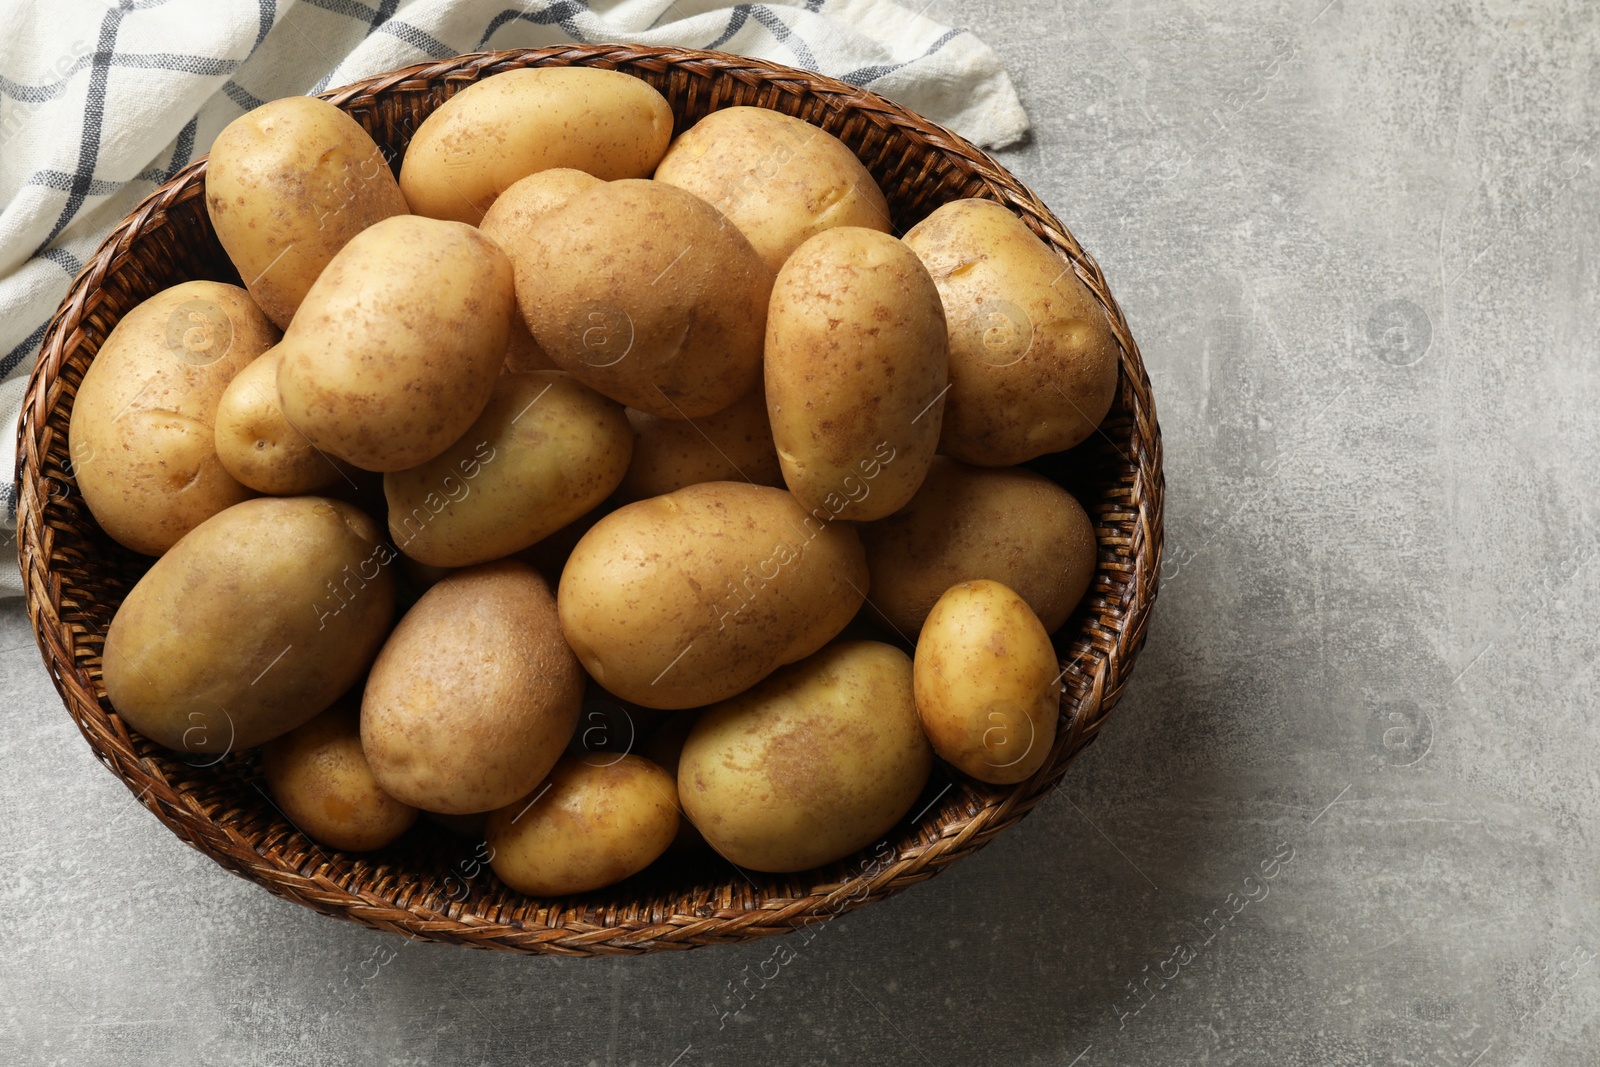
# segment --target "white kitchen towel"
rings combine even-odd
[[[888,96],[985,147],[1003,147],[1024,137],[1028,124],[1014,88],[996,54],[966,30],[948,27],[890,0],[785,0],[728,7],[723,0],[113,0],[0,0],[0,295],[0,471],[0,524],[15,526],[15,427],[26,376],[37,354],[47,321],[97,243],[138,201],[207,148],[226,123],[267,100],[326,89],[408,64],[475,51],[579,42],[617,42],[719,49],[812,69]],[[0,596],[20,594],[20,574],[10,562],[0,565]]]

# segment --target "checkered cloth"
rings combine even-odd
[[[949,28],[888,0],[788,0],[728,7],[725,0],[199,0],[0,0],[0,198],[0,428],[0,469],[14,469],[16,414],[49,317],[100,240],[138,201],[207,148],[227,122],[271,99],[322,90],[408,64],[480,50],[548,45],[573,41],[675,45],[743,53],[823,72],[890,97],[988,147],[1002,147],[1024,137],[1028,124],[1014,88],[994,52],[965,30]],[[2,482],[0,524],[15,526],[15,485]],[[16,567],[0,565],[0,596],[21,592]]]

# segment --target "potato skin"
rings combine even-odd
[[[214,427],[219,402],[231,380],[278,339],[278,332],[240,287],[209,281],[190,281],[166,289],[131,309],[106,338],[77,391],[69,426],[69,450],[77,483],[92,514],[106,532],[121,544],[146,555],[159,555],[206,519],[254,494],[225,470],[216,453]]]
[[[656,169],[654,179],[685,189],[712,204],[742,231],[775,274],[791,253],[809,238],[834,226],[862,227],[888,233],[890,218],[885,197],[873,178],[851,150],[831,134],[800,119],[761,107],[737,106],[714,111],[676,139]]]
[[[963,772],[989,784],[1011,784],[1030,778],[1046,761],[1055,739],[1062,687],[1055,653],[1044,627],[1019,594],[998,582],[985,579],[952,585],[930,612],[918,642],[914,662],[915,699],[920,721],[937,754]]]
[[[752,690],[703,711],[683,747],[678,768],[679,795],[685,813],[714,849],[737,865],[768,872],[799,872],[841,859],[881,838],[908,812],[924,786],[932,765],[932,751],[919,726],[912,693],[912,663],[904,653],[882,642],[862,641],[835,644],[777,673]]]
[[[294,96],[272,101],[231,122],[213,141],[206,173],[206,206],[216,235],[267,318],[285,329],[314,281],[339,249],[358,233],[384,218],[407,213],[408,208],[384,154],[357,122],[333,104],[312,97]]]
[[[153,740],[174,750],[217,754],[251,748],[299,726],[325,709],[363,675],[388,633],[395,607],[394,556],[371,519],[354,506],[322,497],[267,498],[245,500],[203,522],[154,564],[123,601],[105,637],[103,668],[106,694],[124,721]]]
[[[408,556],[431,566],[461,567],[501,558],[532,545],[579,518],[604,501],[626,473],[634,442],[622,407],[560,371],[500,375],[488,406],[462,437],[436,457],[416,467],[384,475],[389,530],[397,546]]]
[[[1023,468],[977,468],[937,456],[917,494],[903,510],[861,529],[872,580],[871,606],[900,634],[914,640],[931,608],[950,586],[969,580],[992,579],[1019,591],[1049,633],[1060,629],[1090,586],[1098,559],[1094,527],[1081,505],[1069,492],[1040,475]]]
[[[487,404],[507,348],[514,297],[510,264],[498,246],[469,226],[406,215],[385,220],[358,234],[335,256],[313,286],[282,340],[278,385],[284,416],[317,448],[367,470],[384,472],[414,467],[439,454],[465,432]]]
[[[496,809],[531,791],[556,763],[575,727],[585,685],[582,670],[562,639],[553,596],[543,578],[525,563],[504,560],[454,572],[429,589],[402,619],[374,662],[362,699],[361,730],[364,751],[380,786],[401,802],[442,814],[468,814]]]
[[[535,341],[557,366],[621,403],[663,418],[696,418],[722,410],[755,387],[759,377],[772,274],[747,240],[710,205],[681,189],[648,180],[613,181],[582,192],[550,211],[510,253],[515,265],[517,300]]]
[[[303,495],[334,488],[346,482],[348,474],[340,462],[315,449],[285,418],[278,402],[277,375],[281,359],[276,347],[265,351],[233,378],[219,400],[215,421],[215,446],[219,460],[231,476],[254,491],[274,495]]]
[[[511,70],[487,78],[460,91],[431,114],[415,132],[402,165],[399,183],[412,212],[477,225],[499,195],[530,173],[556,168],[578,169],[605,181],[649,176],[668,148],[674,119],[668,102],[648,83],[620,72],[578,67]]]
[[[916,494],[939,442],[947,380],[946,328],[938,291],[916,255],[892,235],[855,227],[839,227],[810,238],[789,257],[774,283],[768,316],[764,368],[768,411],[786,485],[808,510],[822,505],[830,495],[846,498],[838,518],[865,522],[894,513]],[[862,464],[886,449],[892,454],[869,479]]]
[[[624,755],[619,758],[570,756],[562,758],[540,789],[492,813],[485,828],[495,874],[512,889],[535,896],[561,896],[591,891],[618,882],[644,869],[667,849],[677,832],[679,817],[676,786],[670,774],[639,756]]]
[[[940,292],[948,322],[950,385],[940,451],[964,462],[982,466],[1009,466],[1072,447],[1091,435],[1110,409],[1118,383],[1119,347],[1104,311],[1069,266],[1003,205],[986,200],[959,200],[942,206],[905,234],[905,241],[926,265]]]
[[[712,481],[742,481],[782,488],[784,483],[767,413],[764,391],[759,387],[721,411],[690,421],[662,418],[632,409],[625,411],[634,437],[633,455],[627,472],[616,494],[626,503],[668,493],[689,485]]]
[[[865,560],[856,531],[844,524],[821,522],[809,515],[783,490],[732,482],[710,482],[624,506],[599,521],[577,544],[563,569],[558,596],[563,632],[590,675],[612,693],[648,708],[681,709],[711,703],[743,691],[780,666],[808,656],[840,631],[860,607],[868,585]]]
[[[342,700],[307,723],[267,743],[262,750],[262,769],[274,801],[294,826],[318,842],[346,851],[367,851],[387,845],[403,834],[417,819],[418,810],[393,799],[377,785],[361,749],[358,704],[353,700]]]

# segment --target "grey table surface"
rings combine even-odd
[[[930,882],[824,927],[730,1019],[731,985],[772,971],[773,943],[631,959],[545,960],[410,944],[283,903],[180,844],[96,763],[56,699],[17,601],[0,607],[0,902],[0,1062],[76,1064],[907,1064],[1587,1065],[1600,1061],[1599,776],[1593,754],[1600,623],[1596,500],[1600,228],[1594,158],[1600,147],[1600,19],[1588,1],[1477,0],[1054,3],[986,1],[930,11],[974,30],[1005,56],[1035,122],[1034,140],[1002,157],[1047,200],[1101,262],[1144,348],[1166,438],[1168,560],[1148,643],[1121,706],[1054,796],[999,841]]]

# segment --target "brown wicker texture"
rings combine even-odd
[[[1096,263],[1042,203],[995,161],[957,136],[885,100],[836,80],[738,56],[669,48],[578,45],[471,55],[404,69],[325,94],[364,125],[379,143],[401,151],[419,122],[457,90],[495,72],[536,65],[583,65],[617,69],[647,80],[670,100],[680,130],[721,106],[756,105],[795,115],[829,130],[856,151],[882,186],[901,231],[944,201],[979,196],[1006,204],[1060,254],[1106,308],[1122,348],[1120,391],[1102,432],[1071,452],[1033,465],[1077,493],[1095,522],[1101,550],[1092,591],[1056,638],[1066,680],[1060,731],[1050,759],[1034,778],[1012,787],[985,786],[937,769],[917,809],[878,846],[823,869],[790,876],[747,873],[714,858],[696,863],[663,861],[623,884],[569,899],[533,900],[499,884],[475,845],[422,822],[396,845],[371,855],[347,855],[321,848],[287,824],[263,791],[255,755],[184,759],[129,731],[104,697],[100,664],[102,637],[120,601],[150,562],[112,543],[88,515],[71,474],[66,436],[75,392],[99,347],[123,313],[164,287],[189,279],[239,280],[210,230],[202,196],[206,162],[198,159],[151,195],[108,236],[72,286],[50,326],[29,387],[18,438],[19,539],[27,605],[47,667],[67,708],[98,757],[180,838],[240,876],[318,911],[410,936],[477,947],[569,955],[626,954],[746,941],[822,921],[931,877],[1017,822],[1057,784],[1071,757],[1091,741],[1120,696],[1145,636],[1161,555],[1163,485],[1160,438],[1151,391],[1136,345]]]

